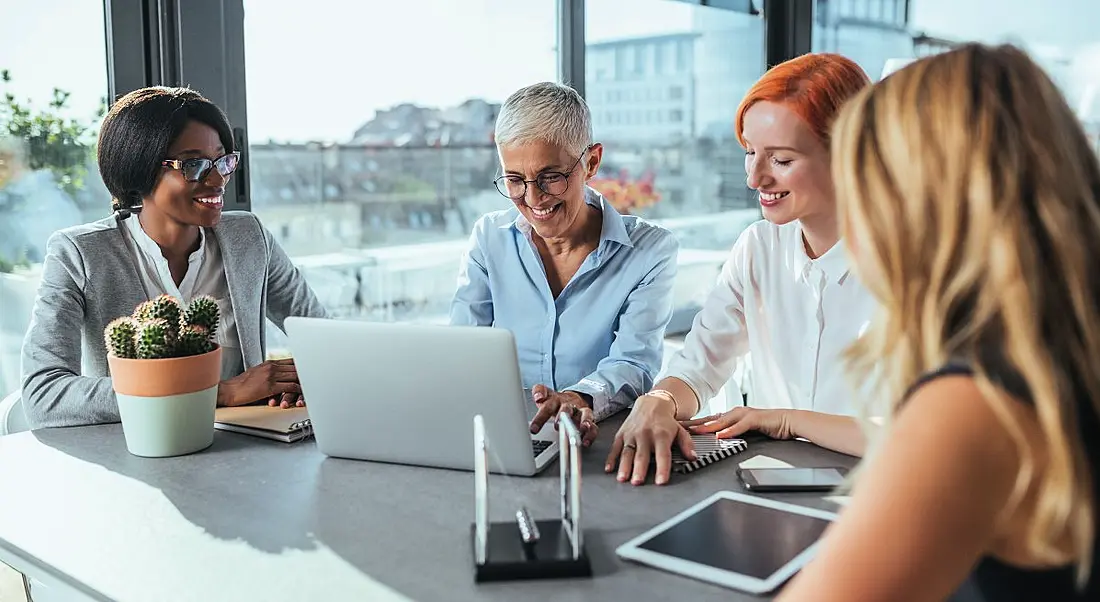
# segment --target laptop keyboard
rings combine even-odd
[[[532,440],[533,451],[533,455],[536,457],[554,443],[552,441],[540,440]]]

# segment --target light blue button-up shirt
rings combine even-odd
[[[678,242],[670,231],[634,216],[622,216],[596,191],[588,188],[586,202],[602,211],[603,220],[599,244],[555,299],[549,287],[542,261],[531,239],[531,226],[515,207],[485,215],[475,224],[459,275],[458,288],[451,304],[450,320],[453,325],[491,326],[510,329],[515,337],[524,388],[542,384],[558,391],[577,391],[591,396],[597,421],[625,407],[650,388],[662,364],[664,332],[672,313],[672,290],[676,269]]]

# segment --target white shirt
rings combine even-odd
[[[752,407],[798,409],[853,416],[857,411],[842,363],[842,352],[866,329],[877,302],[849,271],[848,259],[842,241],[814,261],[805,252],[800,224],[796,221],[779,227],[763,220],[750,226],[736,241],[714,288],[696,318],[682,348],[670,361],[665,375],[680,378],[693,389],[702,405],[709,401],[730,378],[737,359],[750,352],[752,372],[748,402]]]
[[[167,294],[177,298],[186,306],[194,297],[209,295],[217,302],[220,312],[219,324],[216,333],[216,341],[222,348],[222,380],[234,377],[244,372],[244,364],[239,337],[235,322],[220,249],[214,237],[207,235],[201,227],[199,248],[189,256],[187,271],[178,288],[173,280],[168,264],[158,244],[145,233],[140,224],[136,214],[123,221],[128,242],[135,257],[146,297],[152,299],[162,294]]]

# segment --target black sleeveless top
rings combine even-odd
[[[953,602],[1069,602],[1100,601],[1100,536],[1094,541],[1091,569],[1088,582],[1082,590],[1076,587],[1076,565],[1069,565],[1061,568],[1036,570],[1012,566],[992,557],[983,557],[968,578],[949,600]],[[1094,498],[1100,504],[1100,419],[1087,399],[1080,399],[1076,408],[1080,439],[1083,443],[1093,482]],[[1026,385],[1018,375],[1003,370],[1003,374],[990,374],[991,379],[1015,397],[1027,403],[1030,398]],[[952,375],[973,375],[971,368],[964,364],[952,363],[919,379],[910,390],[910,394],[922,385],[941,377]],[[1096,511],[1096,527],[1100,535],[1100,511]]]

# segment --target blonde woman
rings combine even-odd
[[[1049,78],[1020,49],[971,45],[912,64],[856,97],[843,111],[833,132],[833,169],[842,226],[861,279],[882,304],[883,310],[851,351],[856,375],[883,374],[892,392],[888,423],[867,454],[851,503],[827,535],[818,556],[785,590],[779,600],[851,601],[974,600],[1100,600],[1100,579],[1096,539],[1100,446],[1100,167],[1076,118]]]

